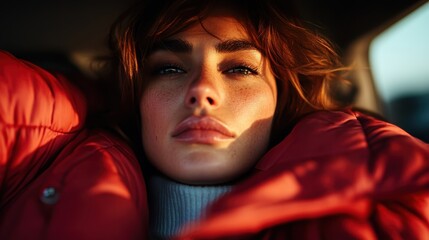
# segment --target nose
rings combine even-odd
[[[185,106],[192,108],[217,108],[221,101],[220,91],[218,84],[213,76],[208,76],[211,74],[200,74],[200,76],[191,83],[188,89],[185,99]]]

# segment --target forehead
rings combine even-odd
[[[194,49],[203,49],[208,46],[215,49],[219,53],[231,53],[246,50],[253,50],[259,52],[258,48],[251,40],[241,21],[233,16],[219,15],[221,16],[211,15],[191,25],[184,30],[171,36],[153,43],[150,48],[149,52],[149,56],[153,55],[156,52],[166,50],[170,52],[181,53],[192,53]]]
[[[236,18],[232,16],[219,16],[215,15],[213,16],[209,16],[201,21],[197,23],[192,25],[185,30],[171,37],[175,38],[208,40],[206,38],[215,38],[220,41],[224,41],[230,39],[237,39],[248,40],[249,37],[245,29],[240,21]]]

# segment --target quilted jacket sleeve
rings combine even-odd
[[[210,208],[206,218],[192,226],[179,239],[345,239],[429,239],[429,145],[411,136],[396,126],[372,118],[359,113],[347,112],[318,112],[302,120],[284,141],[268,152],[258,165],[252,177],[246,180],[231,192],[218,201]]]
[[[357,118],[364,127],[365,135],[367,138],[370,157],[372,159],[367,166],[368,173],[374,182],[373,188],[368,197],[372,200],[369,218],[373,230],[378,239],[429,239],[429,145],[417,139],[412,137],[405,132],[395,126],[379,121],[375,121],[369,117],[358,113]]]
[[[86,113],[86,104],[83,96],[75,87],[59,76],[55,76],[32,64],[18,59],[6,52],[0,50],[0,208],[6,204],[44,168],[48,164],[50,157],[54,155],[82,129]]]
[[[143,239],[147,232],[147,206],[145,185],[139,163],[129,146],[120,138],[103,130],[89,130],[83,127],[87,109],[84,97],[80,91],[60,76],[55,76],[32,64],[16,58],[8,53],[0,51],[0,239],[81,239],[96,240]]]

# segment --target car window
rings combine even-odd
[[[429,141],[429,28],[427,24],[429,21],[429,1],[416,9],[375,36],[369,43],[368,48],[368,62],[370,70],[382,113],[388,120],[398,125],[414,135],[426,141]]]

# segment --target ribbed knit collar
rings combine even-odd
[[[188,223],[202,217],[207,206],[222,195],[230,191],[233,186],[227,185],[203,186],[198,186],[182,184],[157,175],[150,176],[149,183],[148,193],[150,213],[150,226],[151,234],[153,239],[166,239],[177,234],[182,227]]]

